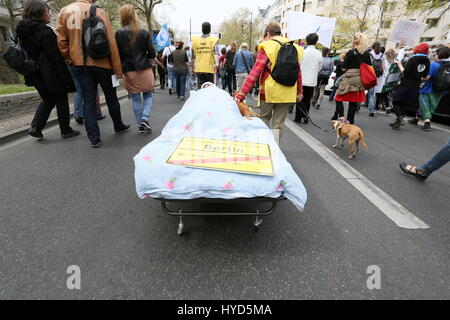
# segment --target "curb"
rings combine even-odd
[[[27,126],[16,129],[10,131],[2,134],[0,134],[0,145],[5,144],[12,141],[17,139],[28,135],[29,125]],[[47,128],[54,125],[58,124],[58,118],[56,117],[53,119],[49,119],[46,125]],[[121,95],[118,95],[118,99],[121,100],[127,97],[128,95],[129,94],[125,93]],[[100,104],[101,107],[106,105],[106,102],[104,102]],[[70,119],[73,119],[73,111],[70,115]]]

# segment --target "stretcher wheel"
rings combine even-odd
[[[261,227],[261,225],[263,221],[260,217],[259,219],[259,216],[257,216],[255,221],[254,224],[254,229],[255,231],[259,231]]]

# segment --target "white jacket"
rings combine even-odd
[[[307,46],[304,53],[301,63],[302,81],[303,86],[313,87],[317,86],[318,75],[322,67],[323,60],[322,53],[313,46]]]

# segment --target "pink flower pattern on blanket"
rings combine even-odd
[[[147,155],[143,157],[143,160],[148,163],[150,164],[153,163],[152,158],[152,156],[148,155]]]
[[[227,127],[222,130],[226,133],[231,133],[232,129],[233,131],[233,126],[231,125]]]
[[[234,181],[233,179],[229,181],[225,184],[224,184],[222,188],[226,190],[231,190],[233,189],[233,185]]]
[[[176,179],[177,178],[173,177],[166,183],[166,189],[170,190],[174,190],[175,188],[175,183]]]
[[[185,124],[184,129],[186,131],[190,131],[192,127],[192,123],[190,123],[186,125]]]
[[[283,180],[281,181],[280,182],[280,183],[277,189],[277,191],[281,191],[281,192],[285,190],[286,189],[284,189],[287,184],[287,182]]]

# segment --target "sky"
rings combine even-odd
[[[180,32],[184,30],[188,35],[189,29],[189,18],[192,18],[192,33],[201,33],[201,24],[206,21],[211,22],[213,31],[218,28],[223,20],[228,18],[240,8],[250,8],[256,15],[258,7],[265,8],[274,1],[272,0],[186,0],[163,0],[163,3],[155,7],[156,16],[161,24],[167,23],[169,27],[173,28]],[[170,5],[164,3],[169,1]]]

